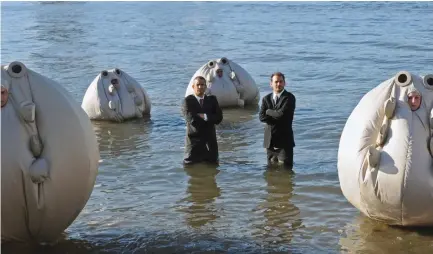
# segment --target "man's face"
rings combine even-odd
[[[205,80],[201,79],[197,79],[199,80],[195,80],[193,84],[193,88],[195,95],[199,96],[203,96],[206,90],[206,84]]]
[[[2,85],[1,90],[1,107],[5,106],[8,100],[8,90],[4,87]]]
[[[279,93],[284,90],[285,84],[285,80],[284,82],[283,77],[275,75],[274,77],[273,75],[270,85],[275,93]]]
[[[216,73],[219,78],[221,78],[223,75],[223,70],[222,69],[218,69],[217,71],[216,69]]]
[[[411,92],[413,93],[408,94],[408,103],[412,111],[414,111],[418,109],[420,107],[421,103],[421,95],[415,92]]]

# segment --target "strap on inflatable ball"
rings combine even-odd
[[[22,120],[26,130],[29,134],[30,137],[29,142],[29,148],[32,154],[35,158],[29,169],[30,178],[35,183],[43,183],[48,178],[49,172],[49,166],[47,160],[41,157],[43,150],[43,144],[39,135],[36,120],[36,106],[33,100],[32,90],[28,78],[26,82],[32,98],[25,98],[25,95],[19,92],[19,88],[11,94],[12,105]],[[13,80],[22,78],[26,76],[28,72],[26,66],[20,62],[16,61],[11,63],[7,66],[7,72],[12,78],[12,87],[13,85]]]

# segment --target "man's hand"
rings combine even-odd
[[[198,114],[200,118],[201,118],[205,121],[208,121],[207,115],[205,114]]]
[[[271,110],[272,109],[267,109],[266,111],[266,115],[269,115],[269,113]]]

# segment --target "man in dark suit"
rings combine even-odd
[[[223,117],[222,111],[215,96],[211,95],[205,95],[206,87],[206,80],[201,76],[197,76],[194,80],[192,85],[194,92],[194,94],[188,96],[184,99],[182,107],[182,113],[186,120],[187,130],[185,144],[185,153],[184,164],[190,164],[204,161],[212,163],[218,164],[219,157],[218,150],[218,146],[216,136],[215,125],[219,124],[222,121]]]
[[[273,92],[263,97],[259,115],[260,121],[266,123],[264,135],[264,146],[267,150],[267,157],[269,164],[276,161],[283,162],[285,167],[289,169],[293,169],[293,149],[295,145],[292,125],[296,103],[296,99],[294,95],[284,89],[285,85],[285,79],[284,74],[280,72],[276,72],[271,75],[271,80],[270,85],[272,88]]]

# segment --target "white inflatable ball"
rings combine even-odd
[[[102,71],[92,82],[89,86],[83,98],[82,107],[88,115],[91,120],[104,120],[122,122],[129,119],[142,118],[150,115],[151,107],[151,101],[143,87],[133,78],[123,71],[117,68],[115,69]]]
[[[2,101],[1,114],[1,242],[10,240],[47,242],[54,241],[76,218],[86,204],[93,189],[97,173],[99,158],[98,146],[91,122],[80,106],[63,87],[54,81],[29,69],[23,64],[19,62],[13,62],[1,68]]]
[[[392,78],[385,81],[364,95],[347,120],[341,136],[338,153],[338,171],[341,189],[345,197],[357,208],[367,216],[391,225],[414,226],[422,226],[433,225],[433,144],[432,140],[433,124],[433,75],[419,76],[402,70]]]
[[[198,69],[193,76],[190,81],[186,91],[185,97],[194,93],[192,86],[194,81],[194,78],[198,76],[202,76],[206,79],[207,87],[206,94],[210,94],[216,96],[220,107],[235,107],[239,106],[242,107],[246,105],[257,105],[260,98],[259,90],[254,80],[248,72],[236,63],[224,57],[222,58],[210,61]]]

